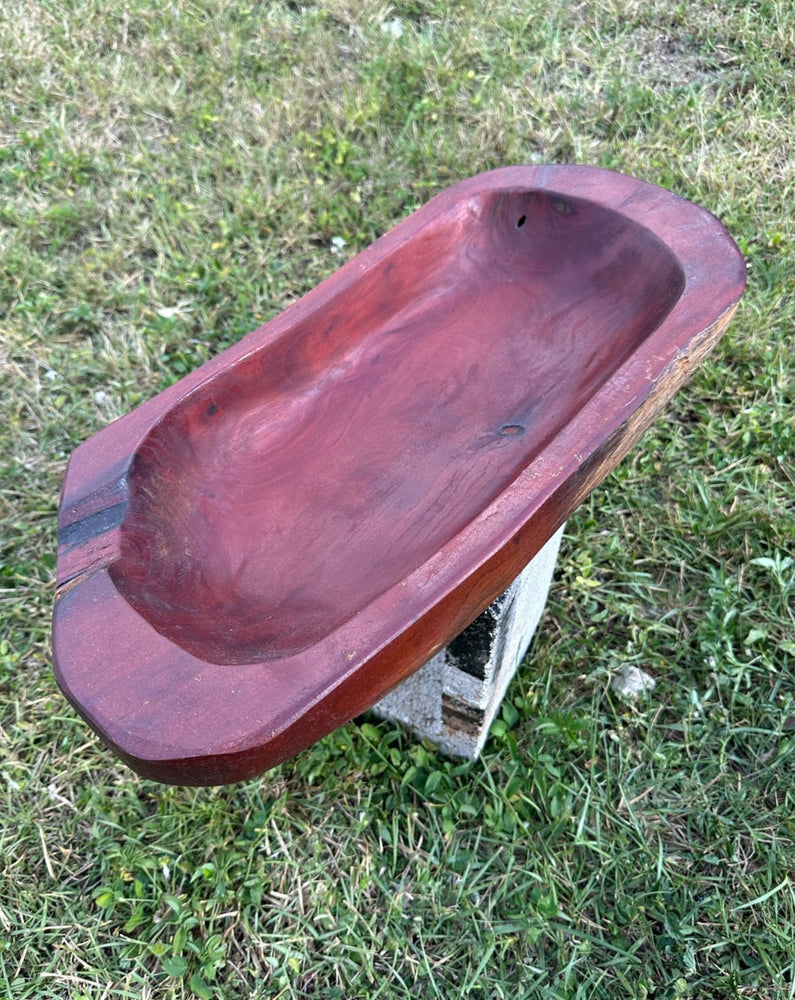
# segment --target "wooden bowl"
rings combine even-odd
[[[68,467],[59,516],[58,594],[54,614],[54,655],[57,680],[73,704],[120,757],[144,776],[180,784],[216,784],[248,778],[284,760],[370,706],[455,636],[508,585],[591,489],[616,465],[720,337],[744,289],[744,264],[734,243],[714,216],[665,190],[626,176],[586,166],[510,167],[474,177],[444,191],[276,318],[77,448]]]

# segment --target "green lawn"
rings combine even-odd
[[[793,408],[795,0],[571,0],[244,2],[240,0],[2,0],[0,15],[0,996],[11,998],[522,998],[795,998],[795,513]],[[382,722],[353,723],[265,777],[240,786],[189,791],[140,780],[105,752],[60,695],[52,678],[49,647],[58,491],[67,456],[78,442],[275,314],[442,187],[480,170],[521,162],[583,162],[616,168],[669,187],[714,211],[733,232],[749,265],[749,288],[727,337],[633,453],[570,520],[547,613],[531,659],[520,670],[480,762],[454,763]],[[657,678],[654,695],[632,707],[610,691],[611,670],[634,663]]]

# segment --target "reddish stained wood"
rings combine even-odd
[[[179,784],[216,784],[248,778],[284,760],[370,706],[455,636],[508,585],[582,499],[622,458],[722,334],[744,289],[744,264],[731,238],[710,213],[657,187],[619,174],[587,167],[509,167],[466,180],[439,195],[271,322],[78,447],[69,463],[59,516],[58,594],[54,616],[54,671],[68,698],[119,756],[144,776]]]

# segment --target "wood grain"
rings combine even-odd
[[[205,784],[241,780],[276,764],[368,707],[452,638],[507,586],[579,502],[618,462],[718,339],[743,292],[744,266],[735,245],[710,213],[651,185],[611,172],[579,167],[509,168],[478,176],[446,190],[270,323],[75,450],[67,473],[59,518],[59,591],[54,618],[55,674],[70,699],[106,741],[141,774],[176,783]]]

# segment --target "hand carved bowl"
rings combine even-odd
[[[444,191],[272,321],[79,446],[68,464],[59,516],[58,592],[53,620],[56,679],[73,704],[120,757],[144,776],[179,784],[218,784],[247,778],[279,763],[367,708],[446,644],[504,589],[584,497],[621,459],[722,334],[744,289],[744,264],[731,238],[710,213],[666,191],[627,176],[585,166],[510,167],[474,177]]]

